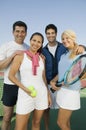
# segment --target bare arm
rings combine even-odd
[[[0,60],[0,70],[1,70],[7,67],[8,65],[9,67],[9,65],[12,61],[14,57],[15,56],[11,56],[3,60]]]
[[[86,50],[86,46],[84,45],[78,45],[81,46],[84,50],[85,52]]]
[[[15,56],[15,55],[20,54],[23,52],[21,51],[17,51],[10,56],[3,60],[0,60],[0,70],[1,70],[9,66]]]
[[[43,80],[48,90],[48,86],[46,78],[45,69],[45,60],[46,59],[42,58],[44,63],[44,69],[42,77],[43,77]]]
[[[48,105],[51,106],[52,104],[52,102],[50,92],[48,89],[48,86],[45,73],[45,69],[44,68],[43,75],[43,79],[45,84],[47,88],[48,96]],[[44,67],[45,65],[45,59],[43,59],[44,61]]]
[[[78,45],[76,49],[75,48],[75,52],[77,55],[83,53],[85,50],[86,52],[86,47],[83,45]]]
[[[58,76],[56,75],[50,82],[50,84],[52,88],[52,89],[57,90],[61,89],[59,88],[61,87],[57,87],[56,84],[57,80],[58,82]]]
[[[17,79],[16,74],[19,70],[21,63],[23,59],[23,54],[21,55],[17,55],[15,56],[10,69],[8,77],[10,80],[22,89],[27,93],[30,95],[31,92],[27,89],[29,88],[27,88]]]

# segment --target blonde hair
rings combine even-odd
[[[70,30],[66,30],[62,33],[61,38],[61,40],[64,34],[66,35],[75,42],[76,42],[76,35],[74,31]]]
[[[76,53],[75,49],[77,48],[78,44],[76,42],[76,35],[74,31],[70,30],[66,30],[62,33],[61,38],[62,40],[63,35],[67,35],[68,37],[68,38],[72,39],[74,43],[74,47],[71,53],[70,54],[69,58],[74,58],[76,55]]]

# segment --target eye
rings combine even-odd
[[[32,41],[36,42],[36,40],[34,38]]]
[[[54,32],[50,32],[52,33],[48,32],[45,34],[49,35],[53,34],[52,35],[56,33]]]

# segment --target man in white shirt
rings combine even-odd
[[[9,43],[2,45],[1,44],[0,51],[0,70],[3,70],[4,68],[4,80],[3,93],[2,97],[3,105],[3,113],[4,113],[3,115],[2,128],[0,129],[5,130],[10,130],[10,125],[13,113],[14,107],[14,106],[16,103],[18,91],[18,86],[17,86],[8,79],[8,75],[11,63],[15,55],[19,54],[20,53],[22,52],[18,50],[24,50],[28,49],[29,46],[28,45],[24,43],[24,40],[27,34],[27,25],[22,21],[16,21],[13,25],[13,32],[14,40],[9,42]],[[18,73],[16,76],[20,77],[19,76]]]

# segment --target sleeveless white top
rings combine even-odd
[[[33,75],[32,68],[32,61],[28,58],[26,54],[24,54],[24,57],[22,63],[20,67],[20,75],[22,84],[26,87],[31,86],[33,86],[37,89],[41,88],[41,91],[45,86],[45,84],[43,80],[42,75],[44,68],[44,64],[42,59],[40,56],[39,65],[37,68],[37,75]]]

